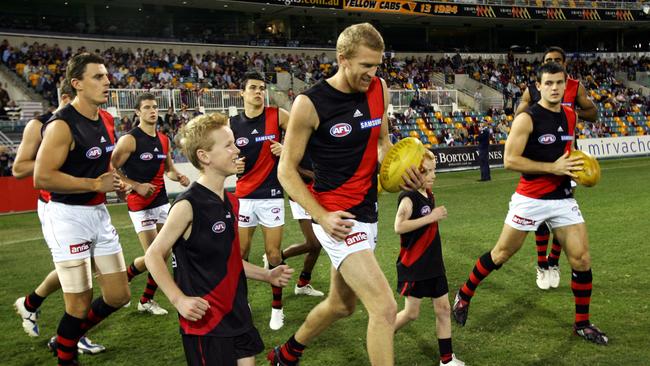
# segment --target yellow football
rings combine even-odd
[[[420,167],[426,149],[419,139],[411,137],[407,137],[396,143],[388,152],[384,158],[380,168],[379,182],[385,191],[390,192],[398,192],[400,189],[400,185],[404,184],[402,176],[410,166]]]
[[[599,163],[596,158],[589,154],[585,152],[578,150],[573,150],[570,155],[570,157],[580,157],[583,162],[583,169],[579,171],[575,171],[574,174],[578,177],[574,179],[578,184],[588,187],[591,187],[595,185],[599,182],[601,175],[601,171]]]

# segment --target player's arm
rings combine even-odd
[[[18,148],[12,169],[12,173],[18,180],[33,175],[36,156],[39,147],[41,143],[41,131],[42,125],[41,121],[35,119],[28,122],[24,129],[21,142]]]
[[[383,93],[384,107],[384,112],[382,116],[381,128],[378,140],[378,160],[380,164],[392,146],[389,136],[389,124],[387,114],[388,106],[390,99],[388,88],[385,81],[381,79]]]
[[[443,206],[437,207],[433,210],[429,214],[416,219],[411,219],[413,204],[409,197],[404,197],[400,202],[395,218],[394,229],[397,234],[402,234],[414,231],[422,227],[433,223],[447,217],[447,209]]]
[[[189,201],[183,200],[174,204],[169,213],[169,217],[145,254],[145,263],[149,272],[170,301],[182,316],[191,321],[195,321],[201,319],[209,307],[209,303],[205,299],[198,297],[189,297],[184,294],[174,281],[168,270],[166,262],[166,257],[178,239],[182,236],[187,239],[191,235],[193,216],[192,206]]]
[[[279,118],[279,125],[282,130],[286,131],[289,120],[289,113],[285,110],[281,108],[278,108]],[[274,155],[279,157],[282,152],[283,144],[279,142],[280,138],[278,137],[277,141],[275,140],[271,141],[271,151]]]
[[[393,145],[392,144],[389,137],[389,130],[388,126],[389,124],[387,115],[388,103],[390,97],[388,88],[385,81],[380,78],[382,84],[384,105],[385,107],[382,118],[381,129],[378,139],[378,160],[380,164],[388,152]],[[406,184],[399,186],[403,189],[410,190],[418,190],[424,183],[424,178],[417,167],[412,165],[411,167],[407,168],[406,172],[401,176]]]
[[[315,198],[311,195],[301,178],[298,169],[299,164],[303,157],[308,141],[314,130],[318,127],[319,119],[314,106],[310,99],[304,95],[299,95],[294,102],[285,137],[284,151],[281,155],[278,167],[278,177],[281,184],[288,194],[308,212],[316,222],[320,224],[327,234],[338,240],[343,240],[351,231],[352,223],[345,219],[353,219],[355,216],[347,212],[341,211],[329,212],[317,202]]]
[[[578,88],[578,92],[576,98],[576,104],[579,108],[575,109],[580,119],[592,122],[596,122],[598,115],[597,109],[593,102],[588,98],[586,90],[584,86],[580,83]]]
[[[288,283],[294,270],[287,265],[281,265],[271,270],[268,270],[248,262],[249,261],[242,260],[245,273],[247,278],[259,281],[266,282],[278,287],[285,287]]]
[[[529,159],[523,156],[524,150],[529,137],[533,130],[533,122],[531,116],[527,113],[522,113],[516,117],[513,122],[512,127],[505,144],[504,161],[504,167],[507,169],[530,174],[543,174],[566,175],[576,178],[572,171],[581,169],[582,165],[582,161],[578,158],[569,158],[568,152],[563,155],[554,162],[540,162]]]
[[[72,134],[67,124],[61,120],[57,120],[48,125],[45,130],[42,142],[37,154],[34,171],[34,187],[38,189],[44,189],[52,192],[73,194],[75,193],[98,192],[108,192],[120,189],[121,182],[118,176],[113,172],[107,172],[96,178],[75,177],[60,171],[59,170],[64,163],[73,144],[73,139]]]
[[[522,96],[516,110],[515,115],[516,116],[517,116],[523,112],[529,107],[531,100],[530,95],[529,88],[527,88],[522,95]]]
[[[165,160],[165,169],[167,177],[173,181],[179,182],[183,187],[187,187],[190,183],[190,181],[188,177],[182,174],[177,171],[175,166],[171,155],[171,151],[169,151]]]

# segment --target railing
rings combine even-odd
[[[198,107],[206,112],[217,112],[227,113],[233,106],[238,110],[243,110],[244,105],[240,90],[230,90],[208,89],[198,91],[174,89],[153,89],[149,90],[143,89],[109,89],[109,100],[102,108],[113,110],[117,116],[134,113],[137,96],[146,92],[155,94],[160,111],[164,113],[170,108],[175,112],[179,111],[183,105],[189,110],[193,110]],[[422,103],[430,105],[436,104],[440,107],[451,107],[453,103],[458,103],[457,90],[422,90],[418,91],[412,90],[389,90],[390,102],[396,110],[402,110],[408,108],[413,98],[418,95]],[[267,105],[270,97],[267,93]]]
[[[413,90],[390,90],[390,104],[392,104],[395,110],[402,110],[408,108],[411,102],[417,94],[421,103],[428,105],[436,104],[440,107],[452,107],[453,104],[458,104],[458,96],[456,90],[434,90],[436,91],[421,90],[417,91]]]

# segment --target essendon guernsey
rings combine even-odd
[[[91,120],[80,114],[70,103],[69,104],[55,112],[43,128],[47,128],[48,124],[56,120],[62,120],[69,126],[74,142],[74,147],[68,154],[67,158],[59,170],[74,177],[87,178],[96,178],[105,173],[109,170],[111,154],[114,148],[115,138],[113,117],[107,112],[99,109],[99,120]],[[75,194],[51,192],[51,201],[74,205],[97,205],[105,202],[105,194],[93,192]]]
[[[169,148],[169,141],[166,135],[156,131],[156,136],[151,136],[146,133],[139,127],[136,127],[128,133],[132,135],[136,143],[136,148],[125,163],[122,168],[128,178],[140,183],[150,183],[156,187],[154,193],[150,196],[146,198],[133,191],[127,196],[127,206],[130,211],[138,211],[158,207],[168,203],[164,181],[165,163]]]
[[[39,115],[36,119],[37,120],[41,123],[41,130],[43,125],[47,123],[48,120],[52,117],[53,113],[49,112],[47,112],[47,113]],[[50,192],[49,192],[45,190],[39,190],[39,194],[38,199],[46,203],[50,201]]]
[[[244,172],[238,178],[236,185],[235,196],[239,198],[254,199],[283,198],[283,191],[277,176],[278,157],[272,154],[270,146],[273,141],[280,142],[281,138],[281,132],[279,124],[279,109],[274,107],[265,107],[263,113],[258,116],[249,119],[243,112],[230,118],[230,126],[234,134],[236,146],[240,149],[240,156],[245,157],[245,165]]]
[[[181,333],[187,335],[202,335],[226,337],[233,337],[244,333],[253,327],[251,314],[247,299],[247,285],[240,252],[239,240],[237,233],[238,201],[232,194],[225,192],[224,200],[201,184],[194,182],[189,189],[179,195],[175,203],[186,199],[192,206],[193,215],[190,237],[186,240],[181,236],[173,246],[173,256],[174,278],[176,283],[186,296],[201,297],[209,302],[210,307],[201,320],[193,322],[179,316],[180,328]]]
[[[566,83],[567,84],[565,90],[562,104],[569,107],[573,109],[575,108],[578,91],[580,85],[578,80],[570,78],[567,78]],[[541,94],[537,87],[535,83],[531,83],[528,87],[530,98],[531,99],[530,104],[531,105],[540,101],[541,99]]]
[[[405,233],[400,235],[401,247],[399,255],[396,263],[399,282],[418,281],[429,279],[445,275],[445,270],[442,255],[440,235],[437,222],[421,227],[411,232]],[[399,196],[398,201],[398,205],[406,196],[412,201],[412,212],[409,219],[414,220],[427,215],[435,208],[435,200],[433,194],[427,189],[427,197],[423,196],[419,191],[402,191]]]
[[[554,162],[570,149],[574,139],[574,132],[576,121],[576,114],[570,107],[562,106],[560,112],[553,112],[537,104],[533,104],[526,112],[532,117],[533,130],[528,139],[522,156],[534,161],[545,162]],[[559,176],[551,174],[522,174],[516,192],[529,198],[542,199],[562,199],[572,197],[572,193],[569,176]]]
[[[378,158],[377,147],[384,110],[383,90],[381,80],[375,76],[366,93],[344,93],[336,89],[324,80],[318,83],[304,93],[314,105],[319,119],[319,126],[310,139],[307,146],[312,162],[315,179],[311,192],[320,204],[329,211],[343,210],[354,214],[359,222],[377,223],[377,166]]]

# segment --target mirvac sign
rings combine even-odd
[[[432,149],[432,151],[436,157],[437,164],[436,171],[445,171],[475,169],[479,167],[478,152],[478,146],[466,146],[439,148]],[[489,162],[490,166],[503,166],[504,145],[490,145],[489,152]]]

